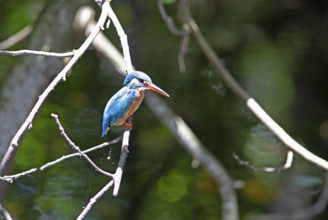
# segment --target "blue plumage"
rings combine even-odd
[[[110,127],[115,126],[117,121],[123,118],[126,114],[129,108],[134,100],[138,95],[138,91],[127,87],[124,87],[118,91],[108,102],[105,108],[103,117],[102,130],[102,136],[103,136],[107,133],[107,129]]]
[[[129,74],[128,74],[124,81],[123,85],[124,87],[118,91],[115,95],[111,97],[106,106],[104,112],[103,116],[102,129],[102,137],[105,136],[109,128],[113,126],[118,126],[123,125],[128,118],[137,110],[143,99],[144,95],[144,91],[148,89],[152,90],[162,95],[169,97],[169,95],[165,92],[152,83],[150,77],[146,74],[139,71],[135,71]]]

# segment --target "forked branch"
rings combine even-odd
[[[180,12],[184,23],[187,24],[191,32],[199,46],[202,51],[209,61],[213,66],[216,73],[221,77],[224,82],[231,90],[234,94],[242,100],[252,113],[286,145],[291,151],[296,153],[305,159],[318,166],[328,171],[328,162],[320,157],[319,157],[308,150],[296,141],[281,127],[269,116],[266,112],[240,85],[233,77],[229,71],[225,67],[220,60],[216,53],[207,41],[201,32],[200,29],[190,14],[190,10],[188,6],[189,2],[188,0],[180,0],[182,6]]]

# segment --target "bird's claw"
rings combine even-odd
[[[130,123],[124,122],[123,127],[124,128],[130,128],[128,129],[132,130],[132,124]]]

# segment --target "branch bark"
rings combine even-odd
[[[32,122],[37,112],[45,100],[45,99],[58,83],[62,80],[66,80],[66,75],[77,61],[83,54],[88,48],[101,29],[103,29],[103,27],[107,18],[109,7],[109,3],[105,2],[102,6],[102,12],[97,23],[92,32],[78,50],[77,50],[72,58],[64,68],[47,87],[44,91],[39,97],[38,101],[36,102],[28,116],[24,122],[14,136],[0,164],[0,174],[2,173],[8,162],[10,158],[16,150],[18,146],[19,140],[26,130],[32,126]]]
[[[238,219],[238,207],[237,200],[233,186],[233,181],[222,164],[213,157],[206,149],[195,135],[182,119],[173,112],[161,99],[156,96],[148,93],[145,98],[146,104],[159,118],[168,128],[178,141],[185,149],[189,153],[200,162],[203,167],[207,170],[214,179],[222,196],[223,204],[223,217],[227,220],[234,220]],[[120,74],[125,75],[123,64],[124,66],[124,59],[122,55],[101,32],[94,41],[93,44],[96,50],[100,52],[105,52],[102,54],[113,63],[116,69]],[[87,28],[92,28],[94,22],[90,21]],[[88,7],[83,10],[93,10]]]
[[[183,22],[187,24],[190,28],[191,32],[194,37],[200,48],[213,66],[216,73],[221,77],[224,82],[236,96],[240,98],[255,116],[268,128],[292,151],[298,154],[305,159],[318,166],[328,171],[328,161],[325,160],[317,156],[308,150],[297,142],[281,127],[269,116],[266,112],[239,84],[232,76],[230,72],[226,69],[213,49],[209,44],[201,32],[198,26],[190,14],[189,8],[184,6],[182,11],[181,9],[181,17],[183,18]],[[188,0],[181,0],[181,5],[188,5]]]

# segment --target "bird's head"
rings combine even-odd
[[[140,71],[134,71],[127,75],[124,81],[123,85],[126,86],[127,86],[132,89],[146,90],[148,89],[167,97],[169,97],[169,95],[164,91],[154,84],[152,82],[151,78],[146,74]]]

